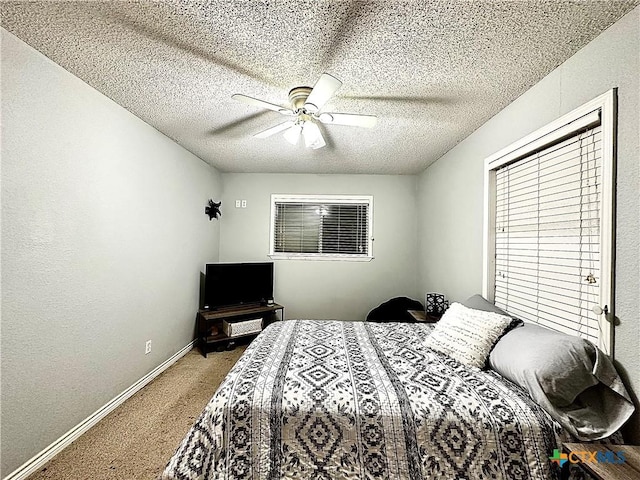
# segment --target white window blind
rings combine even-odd
[[[372,198],[359,196],[297,196],[281,195],[272,197],[272,229],[270,255],[274,257],[291,258],[348,259],[371,259],[371,220]]]
[[[495,283],[494,300],[496,305],[526,320],[533,321],[554,329],[589,339],[598,345],[600,330],[599,318],[591,309],[599,303],[601,275],[600,247],[602,164],[602,139],[601,126],[583,131],[526,157],[497,169],[495,175]]]

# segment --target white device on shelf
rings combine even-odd
[[[223,319],[223,332],[230,338],[261,332],[263,324],[263,318],[255,318],[232,322]]]

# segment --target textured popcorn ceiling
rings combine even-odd
[[[477,1],[333,1],[329,0],[143,1],[1,2],[2,26],[207,162],[224,172],[278,172],[407,174],[420,172],[636,5],[640,1],[567,0]],[[323,71],[343,80],[343,86],[325,110],[378,115],[378,124],[373,130],[335,125],[322,127],[328,146],[315,151],[288,144],[280,134],[262,140],[251,135],[286,120],[283,116],[232,100],[231,94],[240,93],[285,105],[290,88],[314,84]]]

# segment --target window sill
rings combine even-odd
[[[340,255],[321,255],[299,254],[285,254],[279,253],[277,254],[273,254],[267,255],[273,260],[301,260],[324,261],[337,261],[360,262],[370,262],[375,258],[370,256]]]

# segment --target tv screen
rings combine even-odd
[[[204,309],[212,309],[227,306],[264,303],[273,297],[273,262],[261,262],[257,263],[216,263],[206,264],[205,275]]]

